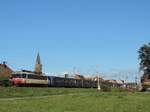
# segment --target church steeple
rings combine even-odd
[[[36,64],[41,64],[41,62],[39,52],[38,52],[36,60]]]
[[[35,67],[35,72],[40,75],[42,72],[42,66],[39,53],[37,55]]]

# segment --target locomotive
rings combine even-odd
[[[13,85],[21,87],[44,87],[42,86],[47,87],[62,87],[83,88],[96,88],[97,86],[97,81],[91,80],[84,80],[83,78],[83,80],[71,78],[67,78],[54,76],[48,76],[38,75],[32,72],[13,72],[11,76],[10,81],[12,84]]]

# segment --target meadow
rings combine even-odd
[[[150,93],[130,92],[99,92],[94,89],[85,89],[55,88],[1,88],[2,92],[1,90],[0,96],[1,94],[0,103],[0,112],[150,112],[150,107],[149,109],[150,101]],[[12,98],[17,98],[15,97],[23,98],[21,99],[14,99]]]
[[[77,88],[45,88],[47,87],[39,88],[34,88],[18,87],[0,87],[0,98],[13,98],[20,97],[18,98],[23,97],[32,97],[41,96],[56,95],[68,94],[77,93],[84,93],[93,92],[96,90],[94,89],[89,89],[81,88],[83,89]]]

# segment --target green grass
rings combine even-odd
[[[59,91],[59,94],[65,94],[61,96],[54,96],[34,98],[34,97],[22,99],[8,100],[0,100],[0,112],[150,112],[150,107],[149,109],[150,101],[150,94],[148,93],[138,93],[118,92],[97,92],[96,90],[90,89],[72,89],[66,88],[68,89],[63,88],[23,88],[23,91],[27,91],[29,89],[29,90],[42,92],[43,91],[50,91],[50,93],[54,94]],[[74,95],[66,95],[69,93],[74,93]],[[16,91],[19,88],[15,88]],[[37,93],[37,94],[41,96],[41,94]],[[21,91],[22,87],[21,90],[19,87],[20,91]],[[34,90],[31,89],[36,89]],[[38,95],[33,95],[36,96]]]
[[[7,80],[8,80],[9,77],[0,77],[0,81]]]
[[[87,89],[81,88],[83,89],[77,88],[27,88],[23,87],[25,88],[17,87],[0,87],[0,98],[6,98],[21,97],[28,97],[41,96],[56,95],[63,94],[78,93],[91,92],[96,90],[94,89]]]

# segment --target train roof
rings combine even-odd
[[[35,75],[35,73],[28,72],[18,71],[14,71],[16,72],[12,72],[12,74],[30,74]]]

